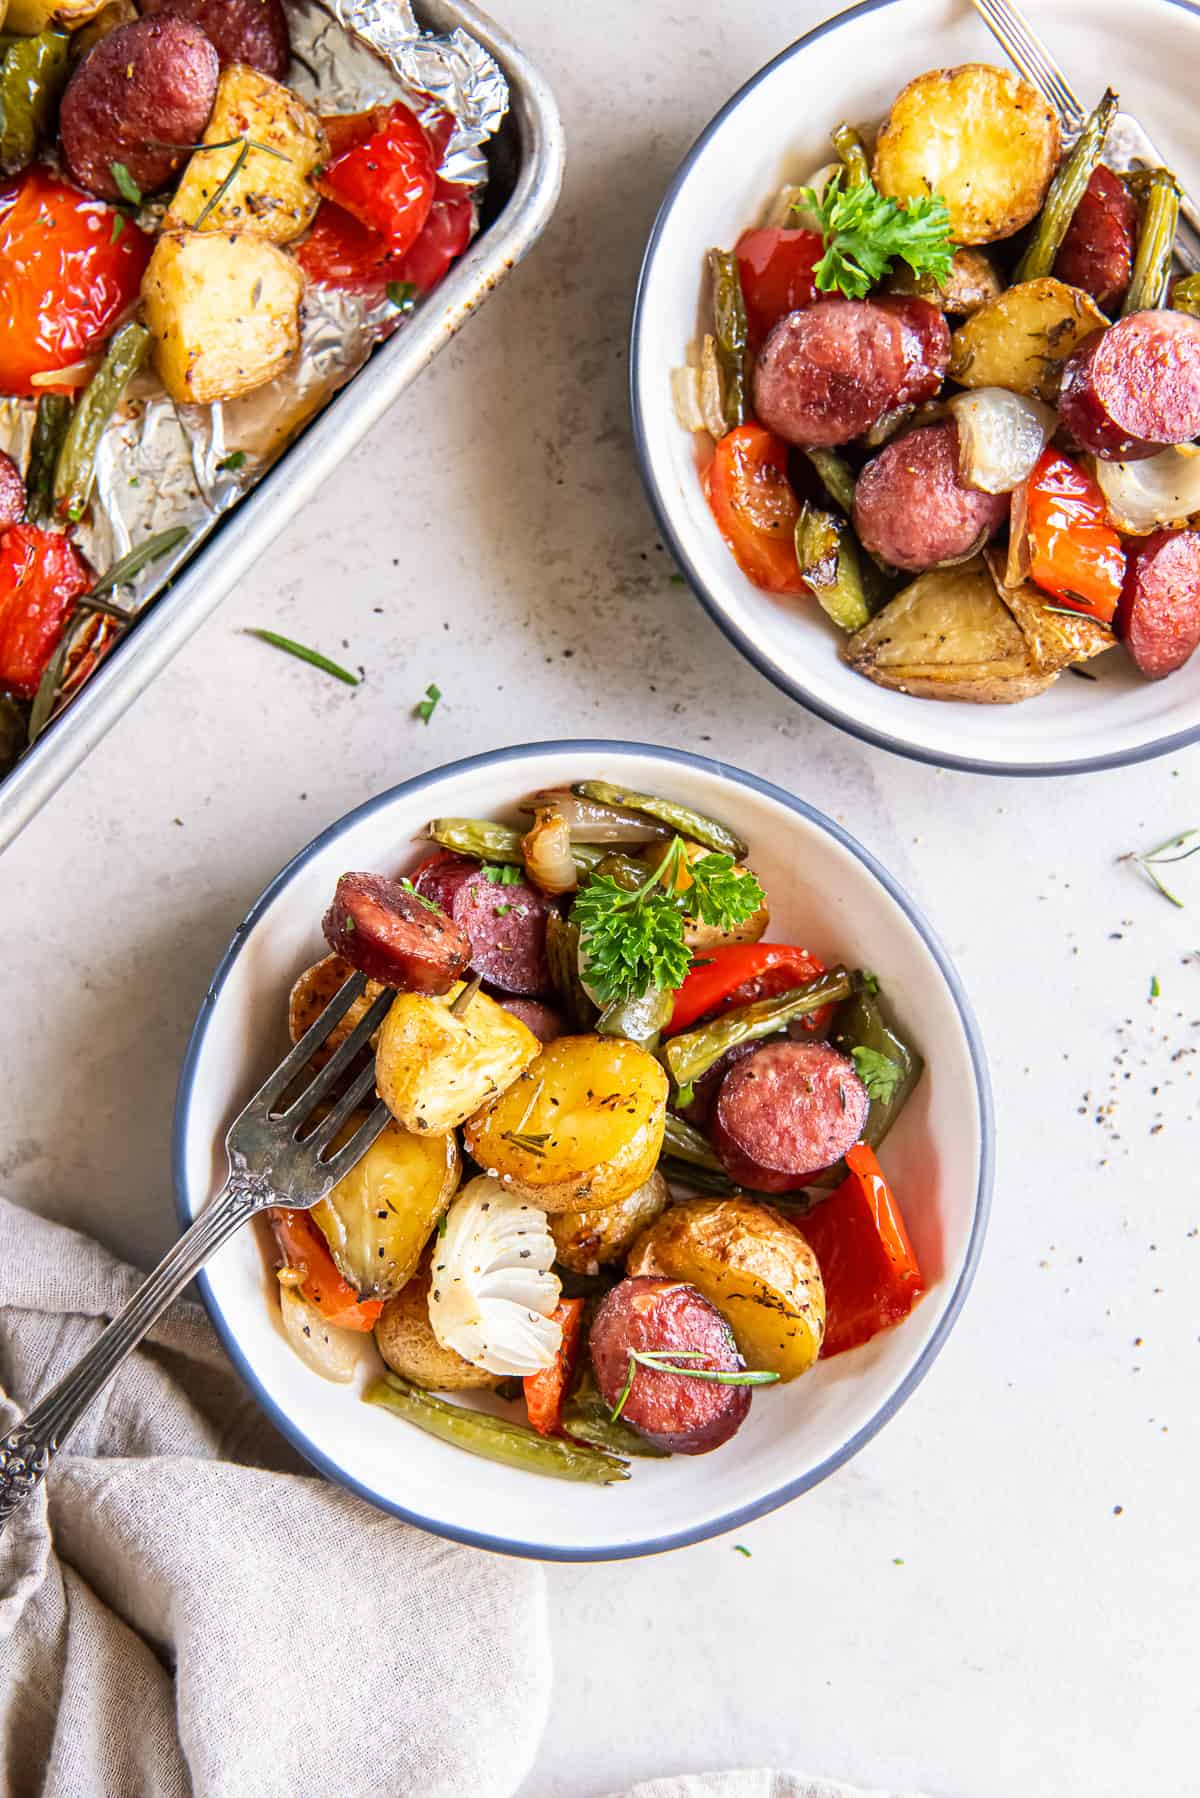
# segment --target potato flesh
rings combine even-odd
[[[722,930],[689,916],[685,917],[684,936],[686,946],[693,952],[736,943],[754,943],[762,938],[770,924],[770,913],[765,897],[763,902],[752,916],[729,930]],[[672,847],[670,841],[649,846],[644,852],[644,859],[650,866],[658,866]],[[689,864],[703,858],[713,852],[703,846],[695,843],[686,846],[686,859]],[[675,890],[685,892],[692,883],[685,868],[680,867],[675,880]],[[734,872],[744,874],[750,871],[742,864],[734,864]]]
[[[38,35],[48,28],[56,25],[69,31],[89,20],[104,7],[106,0],[9,0],[5,11],[4,0],[0,0],[0,23],[7,31],[20,35]]]
[[[545,1047],[510,1087],[466,1123],[465,1145],[478,1164],[550,1214],[618,1204],[646,1182],[656,1166],[664,1134],[668,1080],[660,1064],[647,1052],[625,1040],[586,1035],[559,1038]]]
[[[289,994],[288,1024],[291,1041],[295,1043],[316,1020],[344,983],[355,971],[352,965],[339,955],[330,954],[308,968],[298,977]],[[354,1002],[328,1035],[322,1048],[312,1057],[313,1065],[319,1067],[354,1029],[384,989],[379,982],[368,979],[361,997]]]
[[[638,1235],[671,1204],[670,1190],[663,1175],[656,1170],[644,1184],[616,1204],[560,1213],[549,1219],[559,1263],[575,1272],[593,1276],[602,1265],[620,1262]]]
[[[973,313],[951,338],[950,376],[960,385],[969,388],[999,386],[1024,394],[1055,398],[1063,361],[1085,337],[1109,323],[1089,294],[1049,276],[1013,286]]]
[[[1094,619],[1082,614],[1067,615],[1062,610],[1050,610],[1050,598],[1031,582],[1026,581],[1015,587],[1006,586],[1004,581],[1005,557],[995,551],[986,553],[986,561],[998,595],[1011,613],[1023,636],[1030,660],[1040,673],[1053,674],[1068,666],[1091,659],[1114,646],[1114,633]]]
[[[153,363],[168,394],[179,403],[205,404],[232,399],[272,380],[294,358],[300,342],[299,311],[305,279],[296,261],[265,239],[243,236],[164,232],[158,239],[142,282],[145,321],[154,338]]]
[[[745,1198],[678,1204],[662,1214],[636,1242],[626,1265],[629,1275],[656,1274],[693,1284],[727,1318],[747,1367],[778,1373],[785,1382],[808,1372],[819,1355],[825,1324],[824,1286],[816,1258],[800,1230],[773,1208]]]
[[[320,199],[308,178],[327,153],[327,142],[319,117],[288,88],[244,64],[232,64],[221,73],[212,114],[202,142],[229,148],[193,151],[165,217],[165,228],[252,234],[283,245],[298,237],[312,221]],[[219,199],[214,198],[229,175],[234,178]],[[268,146],[268,151],[249,147],[249,141]]]
[[[880,191],[902,202],[936,193],[948,204],[951,237],[957,244],[978,245],[1011,236],[1037,214],[1058,163],[1061,143],[1057,114],[1037,90],[1014,74],[986,64],[972,63],[921,74],[899,93],[878,135],[872,175]]]
[[[462,1167],[454,1133],[414,1135],[392,1122],[362,1158],[313,1209],[312,1216],[328,1242],[334,1260],[344,1279],[365,1299],[388,1297],[398,1292],[412,1276],[426,1243],[457,1189]]]
[[[460,982],[444,998],[410,993],[398,995],[381,1026],[376,1047],[376,1088],[396,1120],[412,1132],[445,1132],[462,1124],[487,1101],[504,1092],[538,1054],[540,1043],[522,1022],[483,993],[477,994],[460,1017],[448,1011],[449,1004],[462,989]]]

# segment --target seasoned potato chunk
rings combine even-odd
[[[326,1238],[339,1272],[363,1299],[387,1297],[399,1291],[409,1279],[430,1236],[458,1187],[462,1163],[454,1132],[414,1134],[392,1122],[358,1162],[313,1209],[311,1216]]]
[[[661,1215],[635,1243],[626,1268],[630,1275],[660,1275],[690,1282],[721,1312],[732,1328],[740,1351],[749,1367],[775,1372],[786,1382],[806,1372],[818,1358],[825,1325],[825,1294],[817,1260],[799,1228],[772,1207],[742,1197],[676,1205]]]
[[[96,15],[106,0],[9,0],[7,11],[0,0],[0,22],[7,31],[20,35],[37,35],[54,25],[70,31]]]
[[[442,1391],[495,1389],[502,1378],[470,1363],[453,1350],[443,1346],[435,1336],[429,1319],[430,1256],[425,1254],[414,1277],[385,1305],[375,1328],[375,1342],[383,1359],[394,1371],[425,1389]]]
[[[234,398],[270,381],[288,364],[300,346],[299,309],[305,279],[296,261],[265,239],[243,236],[168,232],[159,237],[142,282],[145,321],[154,338],[153,363],[169,395],[178,402],[205,404]]]
[[[558,1262],[579,1274],[595,1274],[602,1265],[620,1262],[635,1239],[671,1202],[670,1190],[663,1175],[657,1169],[645,1183],[616,1204],[560,1213],[550,1218],[549,1223],[556,1247]]]
[[[966,388],[1000,386],[1023,394],[1036,394],[1052,399],[1056,394],[1063,361],[1085,337],[1108,323],[1089,294],[1048,276],[1014,286],[974,312],[951,338],[950,376]]]
[[[257,235],[280,244],[296,239],[311,223],[320,199],[307,177],[327,153],[327,141],[319,118],[294,92],[245,64],[232,64],[221,72],[213,110],[202,142],[226,147],[197,150],[191,155],[164,221],[166,228]],[[221,185],[232,176],[229,187],[220,194]]]
[[[841,647],[844,661],[877,683],[918,697],[986,703],[1012,703],[1043,691],[1057,676],[1037,669],[1030,657],[1021,631],[997,593],[981,556],[967,563],[922,574]]]
[[[344,983],[356,970],[340,955],[330,954],[308,968],[298,977],[289,994],[288,1025],[290,1038],[294,1044],[316,1020]],[[322,1049],[312,1058],[314,1066],[320,1067],[357,1025],[375,1000],[385,990],[379,982],[368,979],[362,996],[354,1002],[328,1036]]]
[[[972,246],[1009,237],[1037,214],[1060,157],[1059,117],[1041,93],[1015,74],[987,64],[969,63],[954,68],[928,71],[910,82],[897,97],[877,137],[873,174],[879,190],[901,201],[939,193],[948,205],[953,240]]]
[[[616,1205],[646,1182],[656,1165],[664,1133],[668,1079],[660,1064],[643,1049],[622,1039],[586,1035],[559,1038],[547,1045],[511,1086],[467,1121],[464,1144],[479,1165],[549,1214]]]
[[[1115,642],[1113,632],[1093,618],[1080,614],[1067,615],[1063,609],[1051,609],[1054,602],[1032,582],[1026,581],[1011,587],[1005,585],[1005,557],[998,552],[988,551],[986,560],[998,594],[1011,613],[1023,635],[1031,662],[1039,672],[1054,674],[1067,666],[1088,660],[1112,648]]]
[[[410,993],[398,994],[379,1032],[376,1051],[377,1090],[399,1122],[412,1132],[446,1132],[461,1124],[486,1101],[504,1092],[539,1052],[539,1041],[521,1021],[486,995],[478,993],[461,1016],[453,1014],[448,1006],[462,989],[461,982],[443,997]]]

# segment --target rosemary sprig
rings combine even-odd
[[[542,1158],[546,1152],[543,1146],[549,1139],[549,1132],[535,1134],[516,1131],[504,1131],[501,1137],[535,1157]]]
[[[49,722],[74,633],[73,622],[67,628],[41,676],[32,705],[27,730],[27,745],[32,746]]]
[[[184,526],[177,526],[153,535],[118,560],[94,586],[86,597],[89,601],[130,582],[144,567],[166,555],[187,537],[188,529]]]
[[[780,1377],[779,1373],[762,1370],[718,1370],[677,1365],[681,1362],[704,1358],[706,1350],[677,1350],[647,1351],[628,1349],[629,1363],[626,1379],[616,1404],[611,1413],[611,1420],[615,1422],[620,1418],[631,1391],[638,1366],[646,1369],[725,1385],[758,1386],[776,1383]]]
[[[208,217],[225,196],[244,167],[250,148],[250,139],[245,139],[229,170],[214,192],[207,200],[193,223],[192,229],[199,230]]]
[[[268,629],[248,627],[245,633],[296,657],[352,686],[360,685],[360,678],[342,666],[307,646]]]
[[[1200,836],[1200,828],[1186,830],[1147,852],[1128,852],[1117,859],[1122,862],[1133,862],[1140,867],[1157,890],[1176,908],[1184,910],[1184,901],[1168,888],[1156,871],[1157,866],[1186,860],[1200,852],[1200,841],[1193,842],[1191,849],[1183,846]],[[1175,850],[1182,851],[1176,854],[1166,852]]]
[[[468,1008],[481,989],[483,976],[477,973],[464,987],[448,1007],[449,1012],[460,1017]],[[414,890],[414,895],[429,909],[436,911],[438,908]]]

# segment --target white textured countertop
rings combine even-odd
[[[187,1033],[215,960],[258,890],[308,837],[369,794],[446,759],[528,738],[599,734],[702,748],[790,787],[846,824],[907,883],[942,933],[974,999],[990,1055],[1001,1131],[993,1220],[980,1274],[962,1319],[926,1383],[873,1444],[824,1486],[736,1538],[641,1563],[548,1571],[559,1667],[551,1728],[527,1791],[541,1798],[587,1798],[656,1772],[773,1762],[952,1798],[1085,1797],[1197,1790],[1194,1751],[1200,1248],[1197,1104],[1200,1072],[1200,861],[1174,871],[1189,908],[1177,912],[1116,857],[1200,822],[1200,752],[1064,783],[1008,782],[939,772],[862,747],[794,706],[738,658],[671,572],[641,496],[627,428],[626,329],[640,251],[667,176],[705,119],[746,75],[821,14],[819,0],[636,6],[629,0],[495,0],[497,10],[556,85],[571,157],[562,207],[545,241],[5,856],[0,891],[9,980],[0,1022],[0,1189],[150,1264],[174,1236],[167,1153],[175,1080]],[[245,625],[274,626],[368,671],[353,692],[238,634]],[[428,728],[410,714],[430,680],[446,695]]]

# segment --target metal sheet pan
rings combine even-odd
[[[504,31],[466,0],[416,0],[420,24],[441,35],[461,26],[497,59],[510,85],[510,112],[487,148],[489,170],[480,232],[429,303],[372,356],[367,366],[323,409],[248,496],[227,515],[167,591],[104,660],[66,710],[0,784],[0,851],[10,843],[347,455],[536,242],[553,212],[561,183],[565,149],[557,109],[548,86]]]

